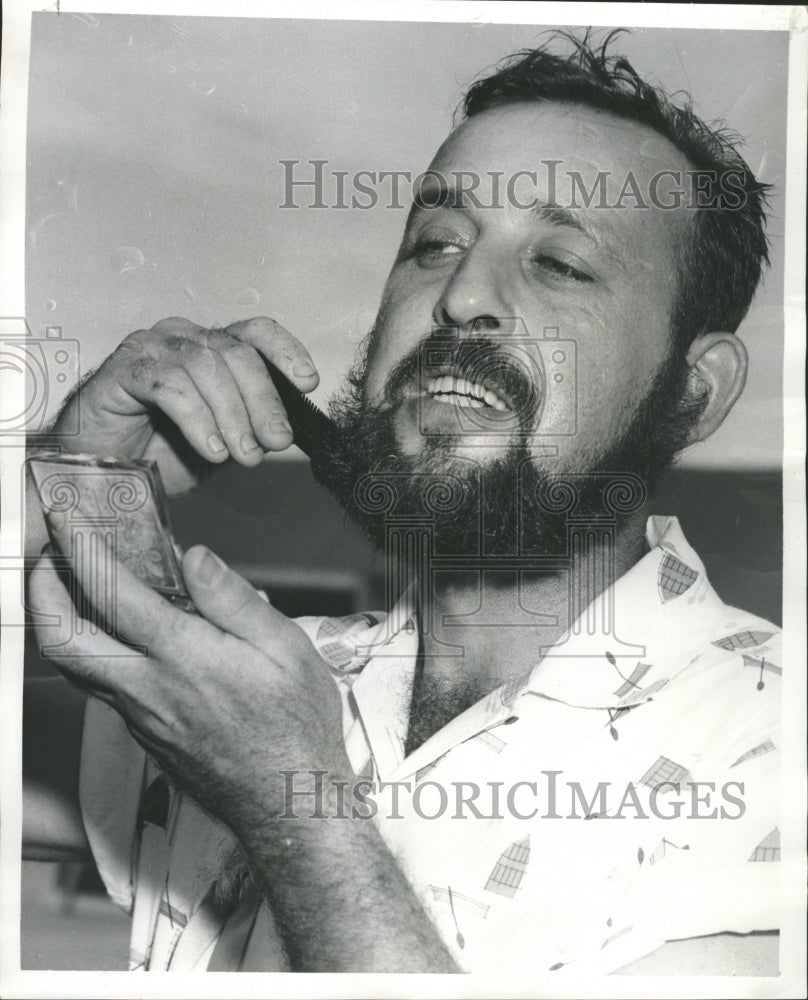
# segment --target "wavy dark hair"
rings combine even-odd
[[[672,320],[672,336],[682,356],[694,338],[709,331],[736,331],[747,312],[765,267],[769,263],[766,230],[767,193],[771,186],[758,181],[738,150],[743,139],[722,122],[706,123],[695,114],[688,94],[670,94],[642,79],[626,58],[608,52],[615,39],[627,29],[616,29],[596,47],[589,29],[580,37],[564,31],[552,31],[542,46],[512,54],[491,74],[473,83],[457,111],[466,119],[492,108],[515,103],[553,101],[578,103],[646,125],[666,138],[685,155],[696,171],[705,172],[703,192],[705,198],[718,191],[722,176],[732,171],[740,205],[736,208],[726,207],[696,208],[690,221],[688,239],[677,246],[675,303]],[[565,54],[554,50],[559,44],[568,47]]]

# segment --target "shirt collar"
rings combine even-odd
[[[538,695],[576,707],[620,710],[649,700],[691,663],[714,634],[724,606],[708,582],[702,562],[686,540],[676,518],[655,516],[648,519],[646,530],[649,552],[588,607],[556,644],[546,651],[525,680],[505,684],[462,713],[404,760],[404,751],[418,644],[414,590],[410,587],[388,617],[365,628],[359,626],[350,636],[353,658],[346,672],[358,672],[351,690],[382,780],[399,780],[424,767],[469,737],[519,714],[521,698]]]
[[[647,522],[648,553],[587,608],[532,671],[524,690],[580,707],[621,709],[648,701],[690,663],[712,637],[723,610],[723,603],[710,585],[700,558],[687,542],[675,517],[653,516]]]

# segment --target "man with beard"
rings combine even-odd
[[[42,632],[67,676],[92,696],[85,716],[81,771],[82,821],[68,798],[31,808],[29,841],[43,852],[89,843],[112,897],[133,910],[132,969],[611,972],[663,945],[656,970],[744,972],[764,968],[771,938],[738,936],[776,928],[775,868],[776,842],[777,657],[775,627],[721,603],[673,518],[647,518],[647,492],[678,451],[718,428],[743,388],[747,356],[736,335],[765,263],[764,192],[730,141],[639,79],[627,62],[578,42],[568,57],[544,47],[519,56],[468,92],[464,120],[439,150],[430,169],[438,189],[418,192],[364,357],[333,409],[339,434],[314,460],[315,472],[395,565],[402,593],[391,613],[290,622],[203,546],[186,552],[182,568],[199,617],[181,613],[117,567],[117,636]],[[271,320],[256,319],[213,331],[173,318],[127,338],[67,406],[60,421],[82,400],[82,432],[70,447],[90,453],[157,460],[170,492],[179,493],[228,457],[249,466],[292,443],[292,432],[261,356],[273,362],[304,392],[316,386],[316,371],[303,345]],[[47,553],[31,576],[33,608],[70,621],[70,598]],[[534,197],[485,198],[488,209],[456,179],[520,176],[535,174]],[[111,582],[97,579],[74,567],[88,600]],[[51,529],[67,552],[68,520],[52,514]],[[598,192],[612,208],[581,202],[580,192]],[[663,176],[696,198],[674,197]]]

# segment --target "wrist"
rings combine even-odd
[[[350,809],[351,794],[364,780],[328,772],[322,779],[322,793],[318,795],[312,778],[308,801],[295,797],[289,818],[278,817],[248,831],[242,839],[254,880],[277,920],[293,970],[300,971],[452,972],[458,970],[369,812]]]
[[[241,792],[235,799],[231,798],[223,812],[227,813],[227,822],[245,844],[254,839],[275,842],[287,836],[304,836],[311,826],[316,828],[333,821],[366,818],[369,811],[357,808],[357,803],[367,796],[368,782],[355,776],[346,761],[343,766],[277,769],[264,775],[261,789],[253,786]]]

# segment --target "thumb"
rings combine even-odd
[[[297,629],[293,622],[271,606],[247,580],[230,568],[208,548],[200,545],[189,549],[184,555],[182,563],[183,575],[191,597],[198,611],[210,622],[226,632],[246,641],[267,654],[289,642],[289,632]]]

